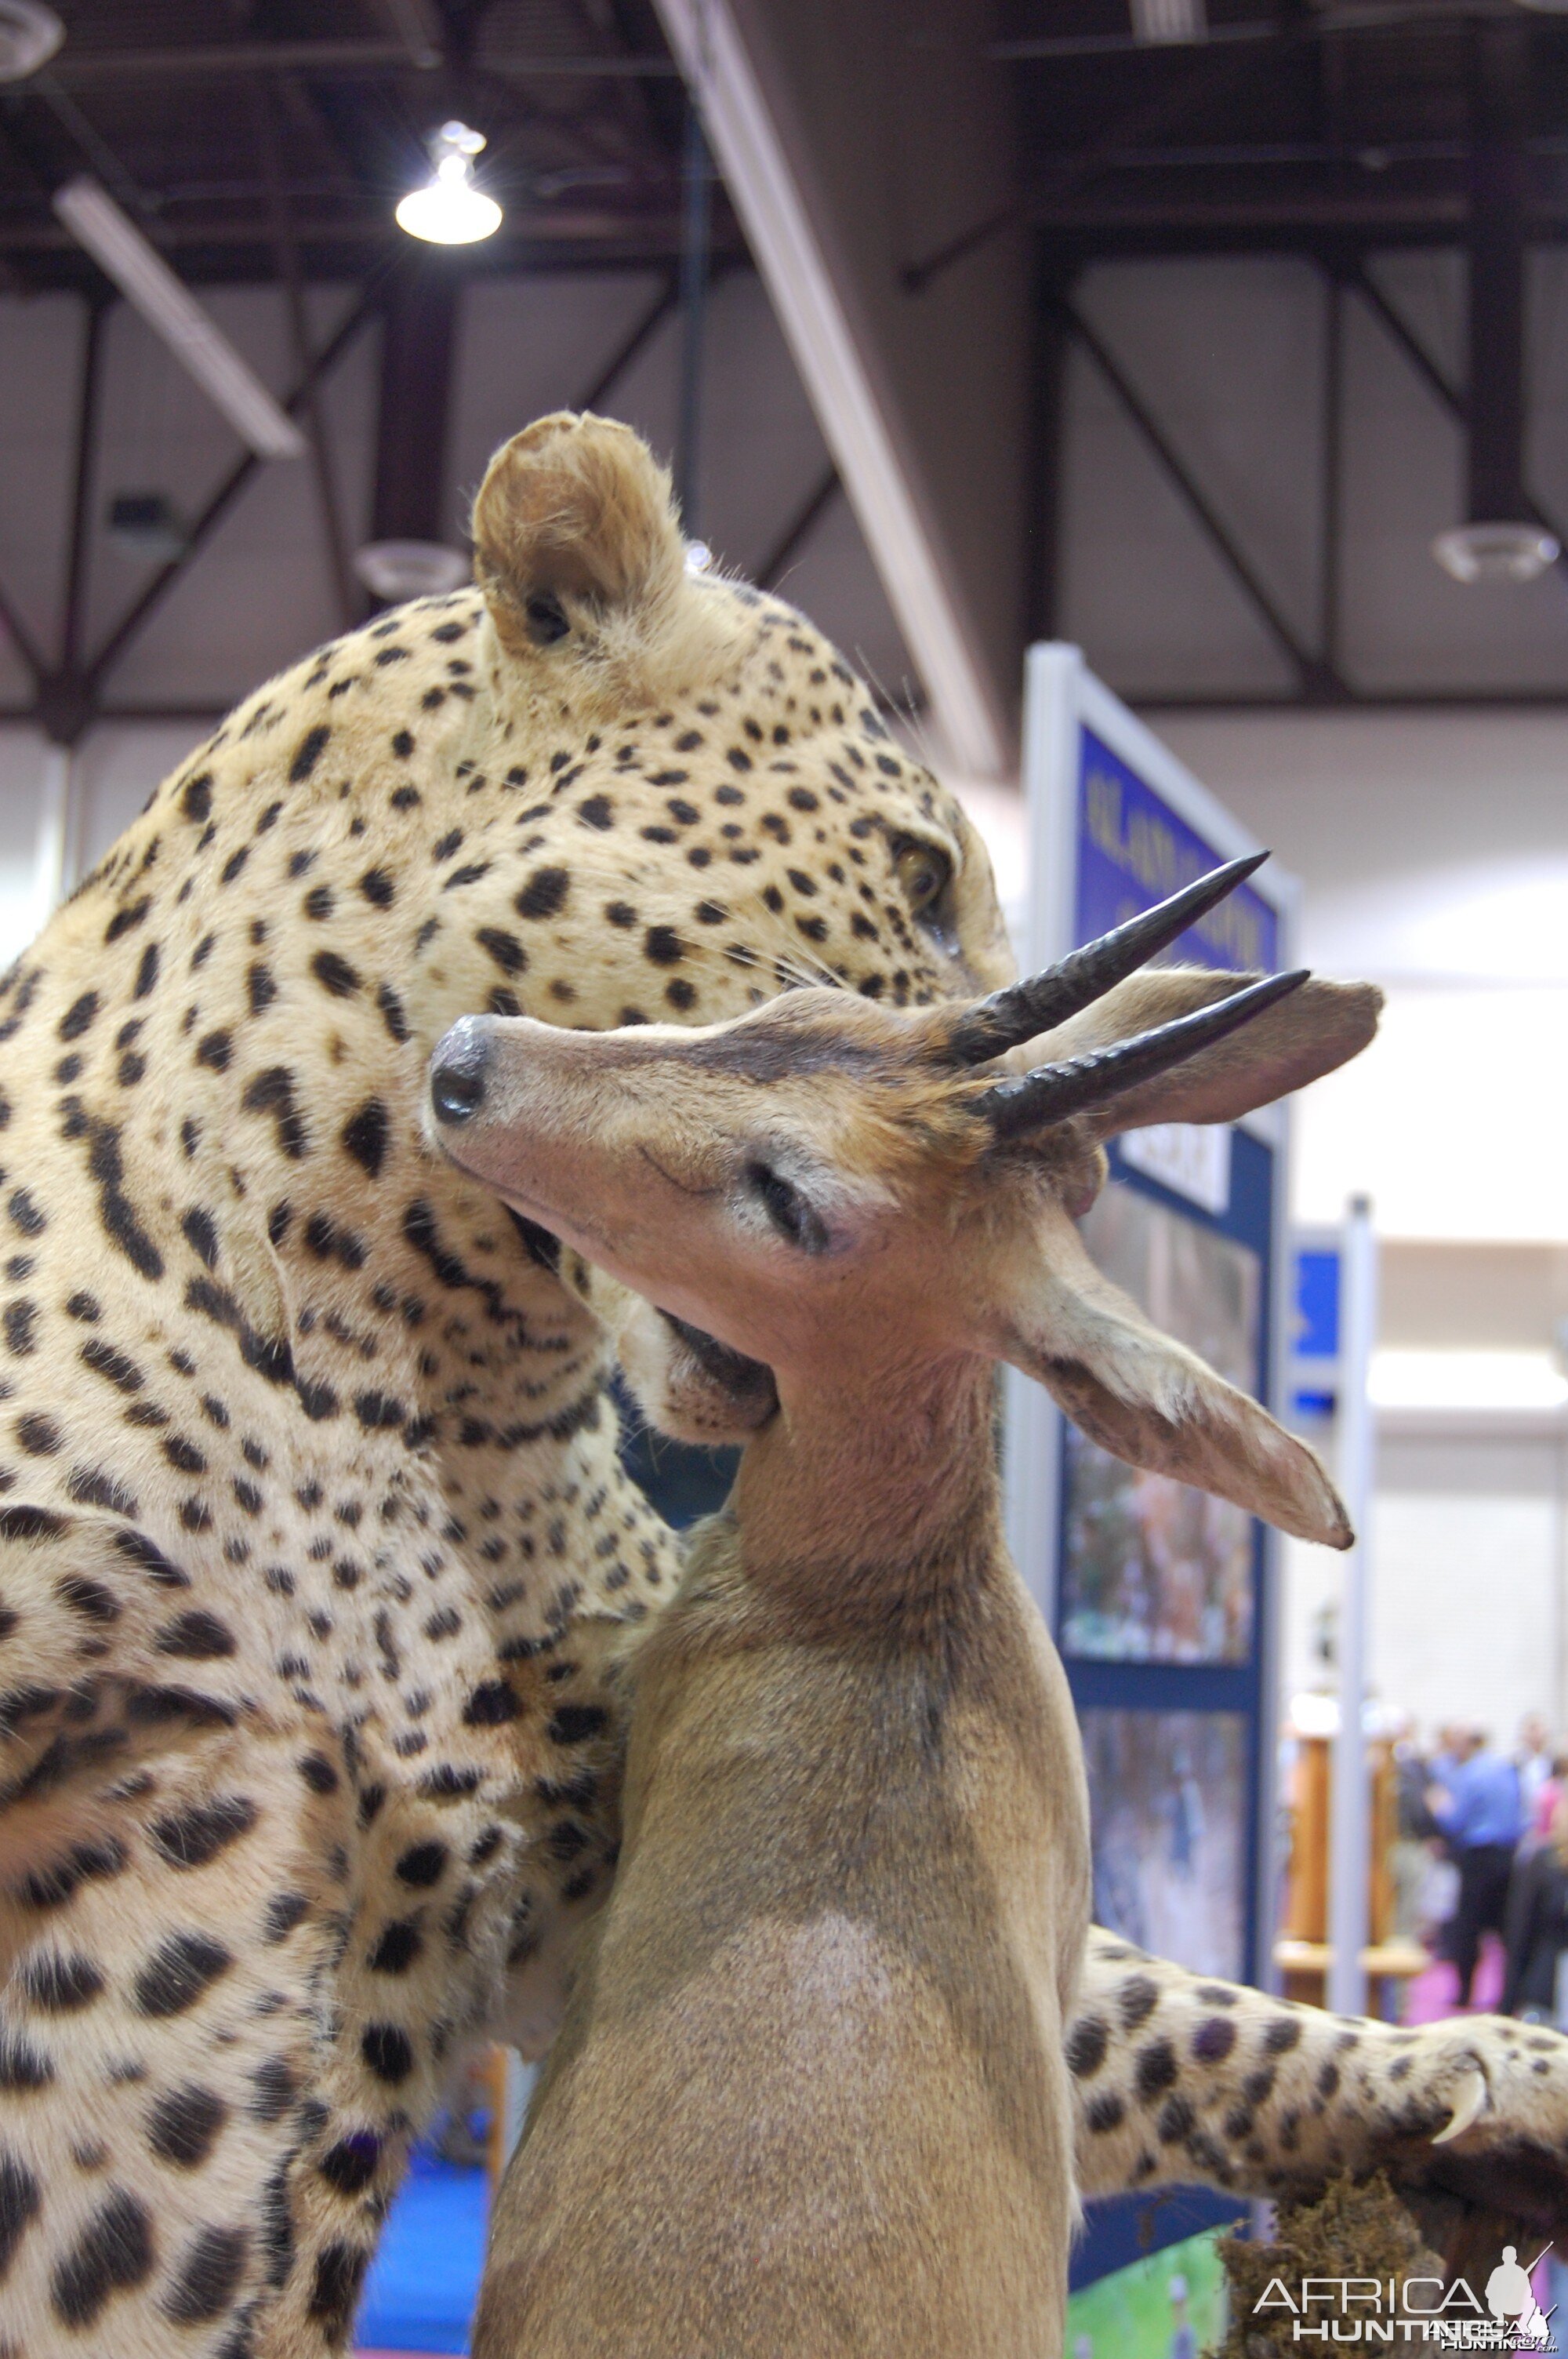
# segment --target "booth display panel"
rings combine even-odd
[[[1096,1919],[1152,1951],[1217,1977],[1259,1978],[1267,1954],[1271,1896],[1274,1536],[1239,1508],[1117,1461],[1065,1423],[1039,1386],[1009,1375],[1004,1459],[1012,1550],[1059,1644],[1080,1719],[1090,1785]],[[1074,647],[1032,649],[1027,678],[1025,761],[1031,836],[1031,894],[1023,956],[1034,969],[1119,924],[1254,843],[1207,792],[1088,671]],[[1111,1180],[1082,1225],[1090,1256],[1152,1319],[1259,1399],[1278,1401],[1284,1281],[1283,1121],[1274,1112],[1231,1126],[1164,1125],[1130,1134],[1110,1148]],[[1117,2319],[1117,2359],[1165,2359],[1174,2324],[1169,2285],[1187,2276],[1165,2249],[1235,2220],[1240,2207],[1198,2190],[1175,2201],[1093,2203],[1073,2270],[1079,2330],[1095,2343]],[[1237,973],[1277,970],[1289,962],[1294,889],[1269,867],[1234,893],[1172,946],[1169,961]]]
[[[1196,1972],[1228,1981],[1244,1975],[1248,1767],[1246,1719],[1242,1713],[1087,1707],[1080,1711],[1091,1807],[1095,1918],[1157,1956],[1179,1959]]]
[[[1065,1431],[1060,1636],[1065,1653],[1098,1658],[1239,1664],[1250,1659],[1255,1636],[1254,1520],[1237,1506],[1161,1475],[1132,1469],[1068,1425]],[[1262,1261],[1257,1251],[1158,1200],[1153,1189],[1113,1180],[1079,1225],[1096,1266],[1135,1300],[1158,1329],[1190,1347],[1232,1383],[1251,1392],[1259,1384],[1262,1332]]]
[[[1217,2346],[1226,2329],[1226,2281],[1216,2231],[1184,2237],[1074,2293],[1069,2299],[1065,2348],[1072,2359],[1194,2359]]]

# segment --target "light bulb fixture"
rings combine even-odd
[[[387,603],[449,592],[461,586],[471,576],[470,560],[463,553],[441,544],[419,539],[399,538],[374,542],[361,548],[351,559],[355,574],[375,597]]]
[[[1207,39],[1208,30],[1205,0],[1130,0],[1134,39],[1141,45],[1166,45],[1197,43]]]
[[[0,0],[0,84],[19,82],[32,75],[58,51],[65,39],[65,27],[56,12],[37,0]]]
[[[1485,521],[1453,528],[1436,536],[1432,545],[1434,559],[1455,582],[1467,586],[1519,585],[1534,581],[1556,561],[1562,550],[1554,534],[1528,522]]]
[[[433,170],[429,182],[406,195],[395,208],[395,221],[406,234],[433,244],[454,245],[476,242],[493,234],[503,219],[501,206],[473,183],[473,158],[486,147],[485,136],[457,121],[444,123],[427,142]]]

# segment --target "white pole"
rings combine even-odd
[[[1369,1794],[1364,1732],[1374,1458],[1373,1412],[1369,1396],[1370,1362],[1377,1327],[1378,1263],[1370,1200],[1357,1195],[1347,1206],[1341,1252],[1339,1444],[1339,1484],[1357,1540],[1345,1558],[1338,1626],[1338,1727],[1334,1749],[1330,1828],[1327,2000],[1332,2011],[1351,2016],[1365,2013],[1367,1992],[1360,1954],[1368,1939]]]
[[[1023,777],[1028,831],[1027,897],[1018,950],[1023,973],[1034,972],[1075,948],[1073,917],[1076,893],[1078,697],[1084,658],[1076,647],[1053,643],[1033,646],[1026,657],[1023,718]],[[1049,1396],[1033,1378],[1010,1366],[1003,1370],[1004,1431],[1003,1474],[1005,1526],[1010,1551],[1049,1630],[1055,1620],[1062,1417]]]
[[[29,940],[40,931],[69,887],[72,829],[72,756],[70,748],[51,742],[46,747],[41,799],[35,844],[35,861]]]
[[[536,2067],[525,2062],[515,2049],[508,2045],[503,2049],[504,2070],[502,2133],[503,2166],[509,2159],[519,2140],[536,2075]]]

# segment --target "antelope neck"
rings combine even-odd
[[[838,1609],[853,1611],[858,1602],[873,1616],[898,1603],[936,1599],[1000,1554],[1000,1495],[993,1436],[993,1363],[976,1354],[955,1353],[893,1388],[828,1380],[806,1386],[779,1375],[780,1411],[744,1451],[732,1499],[747,1579],[763,1590],[832,1599]]]

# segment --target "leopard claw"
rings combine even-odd
[[[1456,2139],[1471,2127],[1486,2106],[1488,2095],[1488,2086],[1484,2071],[1474,2066],[1467,2073],[1446,2125],[1435,2134],[1432,2141],[1433,2145],[1443,2145]]]

